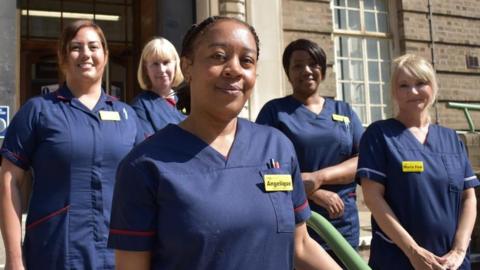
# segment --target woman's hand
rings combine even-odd
[[[314,172],[305,172],[301,173],[301,177],[303,181],[306,194],[309,196],[319,189],[322,184],[323,184],[323,180],[321,176],[320,171],[316,171]]]
[[[339,197],[337,193],[322,189],[319,189],[313,193],[309,198],[316,203],[327,210],[331,219],[339,218],[339,217],[343,216],[344,210],[344,205],[343,200]]]
[[[450,270],[457,270],[464,260],[466,254],[466,250],[455,249],[451,249],[448,253],[441,257],[442,258],[446,260],[443,264],[444,268]]]
[[[446,263],[446,259],[442,257],[439,257],[427,250],[419,246],[414,248],[408,256],[409,260],[413,267],[417,270],[441,270],[448,269],[443,265]]]

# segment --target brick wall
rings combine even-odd
[[[334,57],[334,43],[331,37],[333,27],[332,22],[332,14],[329,1],[302,1],[282,0],[283,22],[283,27],[284,35],[283,40],[284,48],[292,41],[301,38],[309,39],[319,44],[325,52],[327,56],[327,61],[328,67],[325,80],[321,84],[319,90],[321,95],[332,97],[336,96],[335,75],[333,71]],[[291,86],[287,82],[285,91],[291,94]]]
[[[463,111],[458,109],[448,108],[446,102],[440,101],[437,105],[438,119],[440,124],[456,130],[468,130],[469,126],[466,118]],[[480,132],[480,111],[470,111],[470,114],[474,123],[477,132]],[[436,119],[435,115],[435,111],[433,108],[431,112],[432,116],[432,119]]]
[[[477,174],[477,177],[480,177],[480,133],[471,134],[473,133],[468,133],[466,134],[461,134],[460,137],[465,144],[468,153],[469,159],[473,167]],[[480,220],[477,213],[477,219],[475,225],[472,235],[471,240],[471,248],[474,253],[480,253]],[[480,196],[480,189],[476,189],[477,201]],[[477,212],[480,213],[480,204],[477,204]],[[477,269],[476,267],[471,269]]]
[[[480,103],[480,69],[468,68],[466,64],[466,56],[480,56],[480,4],[478,0],[457,1],[453,0],[432,0],[432,27],[433,31],[435,67],[437,71],[439,84],[439,94],[438,99],[440,103],[437,108],[440,123],[449,127],[457,129],[467,129],[468,127],[463,111],[446,107],[446,102],[452,101]],[[431,60],[432,56],[431,50],[432,46],[428,17],[428,0],[403,0],[398,3],[399,18],[398,27],[400,31],[399,36],[401,48],[401,53],[410,52],[421,55]],[[480,112],[473,112],[472,116],[476,126],[480,127]]]

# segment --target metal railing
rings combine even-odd
[[[307,225],[314,230],[317,234],[321,236],[322,238],[347,268],[349,270],[371,270],[371,269],[364,260],[357,252],[345,239],[336,229],[329,221],[319,214],[312,211],[311,219],[307,220]]]
[[[480,111],[480,104],[463,103],[453,102],[448,102],[447,105],[451,108],[461,109],[463,110],[469,126],[469,131],[473,133],[475,132],[475,126],[473,122],[472,118],[469,112],[469,110],[475,110]]]

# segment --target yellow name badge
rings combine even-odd
[[[117,111],[99,111],[100,118],[101,120],[112,121],[119,121],[121,120],[120,115]]]
[[[291,175],[287,174],[276,174],[272,175],[266,174],[264,177],[265,190],[268,192],[275,191],[292,191],[293,189],[292,179]]]
[[[423,161],[403,161],[402,164],[402,171],[405,172],[423,172],[424,170],[424,168]]]
[[[350,121],[348,117],[346,116],[336,114],[332,114],[332,118],[334,121],[345,122],[343,123],[348,124]]]

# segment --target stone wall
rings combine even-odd
[[[16,112],[17,86],[17,58],[16,60],[17,52],[17,46],[20,46],[17,42],[17,20],[16,1],[0,1],[0,43],[2,47],[0,51],[0,105],[5,106],[9,106],[10,110],[10,117]],[[0,143],[2,143],[3,139],[0,139]]]

